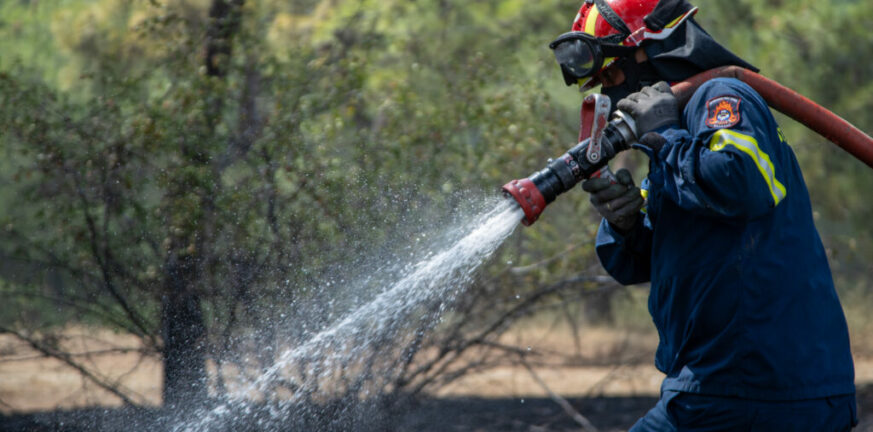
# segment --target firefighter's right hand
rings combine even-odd
[[[679,125],[679,117],[678,100],[674,95],[670,86],[663,80],[651,86],[643,87],[641,91],[634,93],[619,101],[616,105],[617,109],[630,115],[634,120],[637,132],[639,136],[666,126]]]
[[[644,201],[639,188],[635,186],[630,173],[627,169],[621,169],[615,174],[617,183],[605,178],[592,178],[582,182],[582,188],[591,194],[590,200],[595,209],[615,228],[617,228],[620,234],[625,234],[633,228],[643,205]]]

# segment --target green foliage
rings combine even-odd
[[[17,38],[7,43],[18,61],[3,64],[0,121],[9,170],[4,170],[7,197],[29,204],[5,207],[0,219],[6,228],[8,253],[30,263],[42,261],[64,273],[62,297],[91,302],[99,313],[83,312],[79,319],[99,319],[141,334],[158,334],[158,303],[165,292],[169,257],[197,260],[203,278],[196,285],[206,301],[215,335],[243,307],[252,326],[279,313],[295,298],[314,295],[309,286],[340,267],[374,251],[392,257],[397,242],[413,233],[436,232],[454,210],[475,208],[469,201],[490,194],[511,177],[539,168],[545,154],[559,154],[574,136],[573,94],[558,96],[544,41],[566,19],[546,3],[506,2],[469,8],[462,2],[408,4],[404,2],[341,3],[311,2],[294,6],[260,3],[246,5],[224,78],[206,75],[201,54],[207,4],[182,2],[153,5],[104,0],[11,8],[8,17],[23,26],[49,21],[52,38]],[[569,238],[544,224],[544,231],[529,240],[536,246],[514,259],[523,265],[561,252]],[[589,231],[574,231],[571,242],[586,242]],[[537,53],[535,62],[511,51]],[[461,31],[447,25],[444,16],[456,21]],[[40,321],[54,323],[49,310]],[[276,307],[253,308],[252,302]],[[50,289],[36,284],[34,293]],[[537,30],[538,38],[523,36]]]

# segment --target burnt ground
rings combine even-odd
[[[431,432],[499,432],[579,431],[581,427],[563,411],[560,406],[550,399],[495,399],[465,398],[463,399],[437,399],[423,402],[418,408],[404,417],[397,430],[402,431]],[[649,409],[654,405],[657,399],[653,397],[600,397],[568,399],[571,405],[601,431],[624,431]]]
[[[436,432],[559,432],[580,431],[580,426],[571,419],[556,403],[548,399],[488,399],[440,399],[423,402],[417,409],[404,418],[397,431]],[[572,406],[602,432],[612,432],[625,431],[631,426],[654,405],[657,399],[653,397],[598,397],[568,399]],[[873,432],[873,384],[859,388],[857,393],[859,413],[861,422],[854,432]]]
[[[411,406],[375,427],[352,424],[316,429],[323,431],[338,431],[461,432],[549,432],[579,431],[580,427],[553,400],[540,398],[529,399],[438,398],[417,401]],[[46,432],[53,431],[126,432],[171,430],[166,421],[155,420],[163,415],[156,409],[135,412],[124,408],[95,408],[67,411],[58,411],[8,416],[0,416],[0,432]],[[572,406],[603,432],[625,431],[656,402],[654,397],[595,397],[568,399]],[[861,421],[855,432],[873,432],[873,384],[858,388],[858,403]],[[286,423],[261,428],[249,422],[237,423],[228,430],[277,431],[314,431],[310,428]]]

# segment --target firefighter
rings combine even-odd
[[[596,240],[596,251],[605,270],[623,285],[650,282],[649,308],[660,339],[654,362],[665,375],[659,401],[630,431],[847,431],[857,424],[853,364],[846,321],[836,293],[823,245],[815,227],[808,192],[795,157],[762,97],[740,80],[718,78],[701,85],[681,113],[668,84],[718,66],[735,65],[757,70],[716,42],[692,17],[698,10],[684,0],[586,0],[571,29],[551,44],[567,83],[587,90],[599,86],[618,108],[632,117],[642,138],[637,146],[649,156],[649,174],[638,189],[627,170],[618,171],[615,179],[593,178],[582,183],[595,209],[603,216]]]

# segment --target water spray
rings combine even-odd
[[[409,360],[410,352],[403,350],[402,357],[391,357],[392,350],[408,345],[418,332],[427,332],[439,324],[444,313],[472,282],[476,271],[513,232],[522,216],[520,208],[509,202],[498,198],[478,215],[469,215],[460,223],[450,224],[444,234],[431,240],[427,256],[411,259],[395,271],[377,272],[385,278],[382,291],[347,312],[333,323],[282,351],[269,366],[259,371],[253,379],[239,381],[220,403],[204,407],[192,413],[185,413],[186,419],[173,425],[170,432],[206,432],[248,429],[250,424],[258,430],[300,430],[315,431],[352,430],[343,422],[355,420],[359,407],[371,402],[364,396],[397,382],[406,369],[397,367],[397,359]],[[360,291],[372,283],[370,278],[347,281],[350,291]],[[342,399],[342,410],[325,412],[319,403]],[[277,395],[277,388],[291,388],[291,393]],[[346,393],[352,385],[361,386],[353,393]],[[379,411],[367,411],[367,415],[375,416]]]
[[[548,204],[554,201],[557,196],[571,189],[578,183],[588,178],[609,174],[607,164],[617,153],[630,149],[639,136],[631,116],[617,110],[607,124],[606,120],[610,107],[609,99],[602,95],[594,94],[586,97],[583,103],[582,136],[589,136],[557,159],[550,159],[546,167],[526,178],[511,181],[503,186],[504,195],[515,200],[524,212],[523,225],[528,226],[535,222]],[[729,66],[709,70],[670,87],[678,100],[680,111],[700,85],[714,78],[722,77],[735,78],[746,83],[761,95],[770,106],[804,125],[845,150],[873,169],[873,138],[837,115],[796,92],[776,82],[751,71],[735,66]]]

